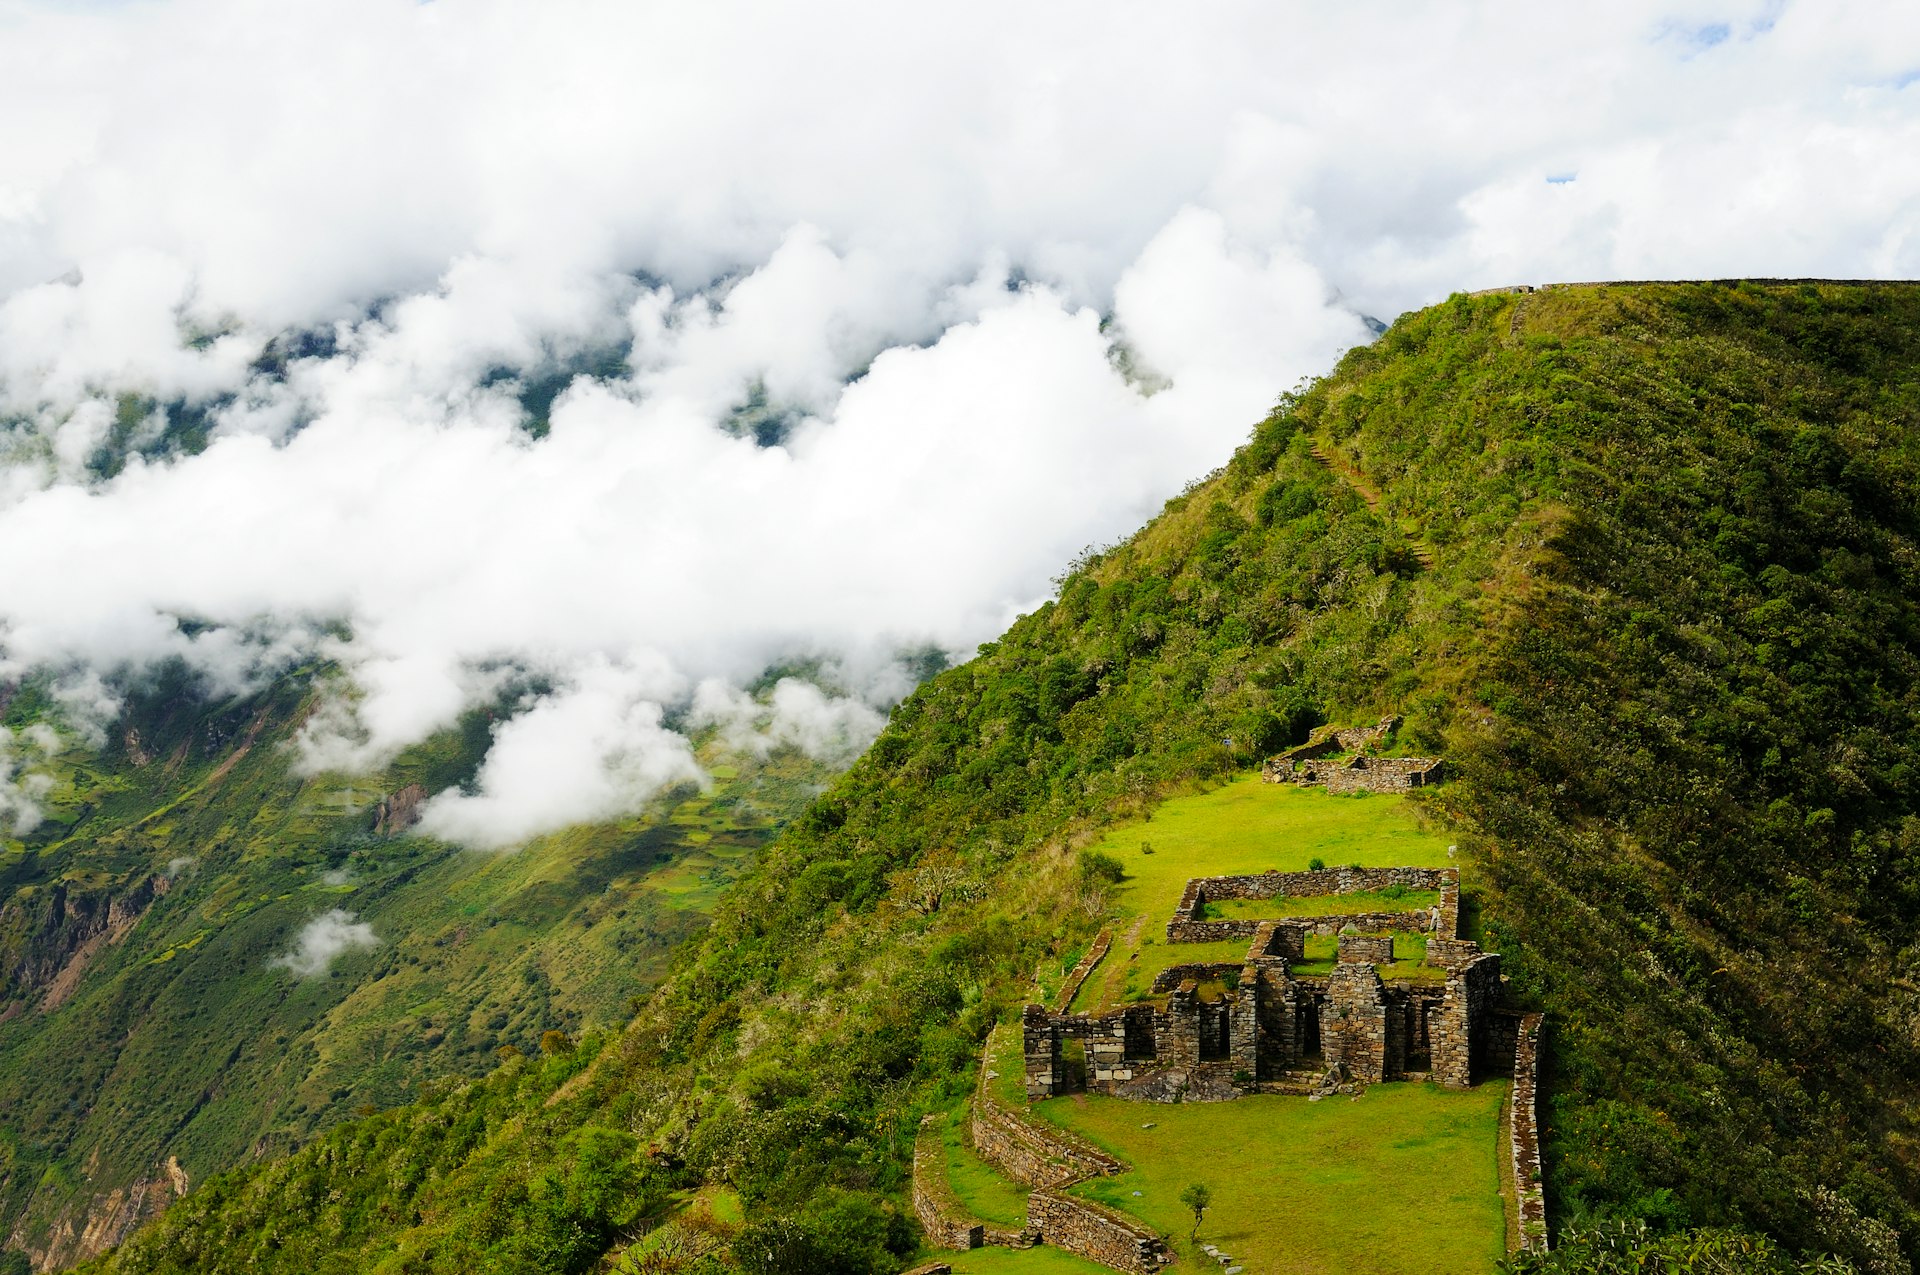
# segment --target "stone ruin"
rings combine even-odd
[[[1080,1090],[1151,1101],[1230,1099],[1246,1093],[1310,1093],[1330,1075],[1349,1085],[1426,1077],[1459,1088],[1511,1066],[1513,1029],[1499,1020],[1500,957],[1457,937],[1459,879],[1457,868],[1330,869],[1193,880],[1168,928],[1168,943],[1215,941],[1246,934],[1250,945],[1241,961],[1182,964],[1161,972],[1151,988],[1165,1003],[1144,1002],[1094,1014],[1061,1012],[1034,1003],[1024,1008],[1022,1024],[1026,1093],[1031,1101]],[[1197,921],[1208,897],[1270,898],[1378,890],[1393,885],[1440,892],[1441,905],[1395,913],[1363,913],[1270,920]],[[1379,967],[1394,960],[1393,935],[1354,933],[1356,919],[1375,929],[1427,932],[1427,964],[1444,973],[1440,980],[1381,979]],[[1330,974],[1299,973],[1309,932],[1337,932],[1337,959]],[[1083,1060],[1069,1060],[1067,1042],[1080,1042]]]
[[[1438,758],[1384,757],[1377,755],[1403,719],[1390,714],[1371,727],[1320,728],[1303,744],[1266,760],[1262,768],[1262,778],[1269,782],[1321,787],[1330,792],[1394,792],[1432,785],[1444,777],[1444,761]]]

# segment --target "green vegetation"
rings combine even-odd
[[[56,756],[48,819],[27,838],[1,845],[0,1011],[0,1112],[0,1222],[46,1254],[72,1256],[56,1237],[81,1231],[97,1199],[177,1160],[195,1182],[253,1156],[285,1153],[350,1115],[407,1103],[426,1079],[491,1071],[501,1050],[562,1051],[580,1031],[619,1026],[666,969],[669,951],[698,932],[720,891],[808,794],[819,769],[792,757],[748,768],[708,793],[683,790],[641,819],[565,830],[511,855],[483,855],[374,829],[376,800],[416,782],[438,787],[469,775],[489,737],[483,715],[402,755],[384,775],[354,779],[294,776],[288,742],[319,691],[302,673],[249,700],[206,704],[185,683],[164,679],[133,701],[118,737],[98,752],[76,748]],[[337,907],[371,927],[378,946],[346,951],[315,975],[276,965],[311,919]],[[28,682],[4,705],[7,726],[59,722],[39,686]],[[127,927],[83,945],[116,900],[128,911]]]
[[[1037,1103],[1035,1113],[1081,1134],[1134,1165],[1132,1172],[1085,1182],[1074,1191],[1137,1216],[1172,1238],[1182,1257],[1208,1268],[1213,1262],[1186,1240],[1194,1220],[1182,1193],[1190,1183],[1205,1182],[1214,1189],[1201,1236],[1250,1268],[1285,1275],[1363,1270],[1381,1275],[1488,1272],[1505,1251],[1505,1226],[1498,1189],[1496,1139],[1507,1084],[1496,1080],[1462,1093],[1420,1083],[1371,1086],[1362,1096],[1311,1103],[1297,1097],[1254,1096],[1226,1104],[1145,1105],[1094,1096]]]
[[[1193,852],[1217,872],[1354,861],[1373,837],[1223,862],[1164,799],[1212,795],[1258,819],[1258,784],[1219,785],[1314,726],[1405,713],[1404,746],[1447,756],[1458,778],[1409,802],[1345,798],[1357,817],[1419,809],[1429,822],[1377,862],[1441,862],[1449,844],[1485,894],[1476,925],[1507,958],[1514,995],[1549,1012],[1546,1177],[1557,1224],[1637,1216],[1660,1232],[1730,1227],[1874,1267],[1920,1227],[1920,736],[1920,287],[1738,284],[1620,286],[1461,298],[1408,317],[1262,423],[1247,446],[1125,544],[1073,564],[1055,599],[907,698],[870,752],[803,813],[720,900],[706,936],[684,947],[671,977],[553,1107],[522,1092],[520,1115],[478,1132],[440,1178],[408,1177],[405,1146],[373,1145],[352,1174],[333,1157],[364,1134],[352,1124],[291,1157],[204,1187],[103,1266],[126,1275],[315,1270],[312,1203],[338,1191],[358,1271],[520,1270],[463,1209],[542,1235],[541,1210],[573,1189],[567,1138],[631,1137],[636,1194],[703,1181],[738,1190],[748,1221],[733,1254],[748,1270],[796,1253],[822,1271],[887,1271],[904,1264],[901,1204],[916,1119],[967,1092],[979,1043],[1044,970],[1126,916],[1166,916]],[[1287,1232],[1236,1208],[1218,1164],[1220,1110],[1178,1106],[1152,1131],[1134,1106],[1104,1136],[1143,1167],[1127,1138],[1197,1121],[1133,1208],[1181,1236],[1180,1187],[1215,1179],[1223,1244],[1308,1235],[1275,1263],[1345,1253],[1345,1268],[1376,1270],[1417,1232],[1422,1255],[1494,1198],[1484,1181],[1430,1230],[1345,1236],[1435,1183],[1426,1148],[1363,1140],[1398,1173],[1366,1196],[1317,1179],[1297,1193]],[[1325,1126],[1424,1101],[1414,1139],[1498,1090],[1442,1096],[1402,1085],[1306,1108]],[[1458,1270],[1491,1266],[1500,1227],[1492,1215],[1466,1225]],[[1490,1175],[1490,1121],[1462,1116],[1459,1137]],[[1123,864],[1118,884],[1081,870],[1076,850],[1092,846]],[[1308,1158],[1301,1174],[1333,1173],[1345,1149]],[[1340,474],[1364,475],[1377,512]]]
[[[1205,909],[1205,920],[1296,918],[1367,912],[1423,911],[1439,904],[1439,892],[1396,888],[1383,891],[1365,891],[1337,894],[1292,897],[1282,896],[1271,899],[1225,899],[1209,902]]]
[[[1305,870],[1315,859],[1365,866],[1447,866],[1447,837],[1423,825],[1416,802],[1408,798],[1377,795],[1355,798],[1260,781],[1257,776],[1240,776],[1209,791],[1170,800],[1143,819],[1108,831],[1088,852],[1116,862],[1121,875],[1109,903],[1117,918],[1112,949],[1075,996],[1073,1010],[1096,1010],[1150,997],[1152,981],[1160,972],[1180,964],[1241,961],[1249,947],[1246,939],[1197,944],[1167,944],[1163,931],[1193,877]],[[1324,958],[1330,964],[1333,953],[1329,938]],[[1398,901],[1393,910],[1420,906]],[[1314,905],[1319,899],[1289,900]],[[1287,914],[1307,914],[1289,907]]]
[[[963,1143],[963,1123],[957,1118],[949,1120],[943,1134],[943,1144],[946,1149],[948,1179],[960,1201],[979,1220],[1017,1231],[1026,1223],[1028,1191],[1009,1181]]]
[[[949,1262],[956,1275],[1111,1275],[1111,1269],[1044,1245],[1026,1250],[987,1248],[961,1254],[942,1254],[940,1260]]]

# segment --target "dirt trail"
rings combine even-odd
[[[1345,483],[1361,497],[1371,512],[1393,525],[1381,512],[1382,497],[1378,491],[1356,470],[1314,441],[1309,449],[1315,461]],[[1424,572],[1433,567],[1433,551],[1427,543],[1403,531],[1408,547]]]

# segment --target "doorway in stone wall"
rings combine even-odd
[[[1323,1057],[1321,1022],[1321,1012],[1325,1001],[1323,997],[1311,996],[1302,1001],[1296,1015],[1296,1030],[1297,1054],[1303,1064],[1318,1063]]]
[[[1088,1074],[1085,1040],[1075,1036],[1063,1040],[1061,1048],[1061,1066],[1063,1081],[1063,1092],[1082,1092],[1086,1090]]]
[[[1431,1069],[1430,1018],[1435,1006],[1434,1001],[1421,997],[1414,997],[1409,1004],[1409,1023],[1406,1066],[1409,1071],[1427,1071]]]

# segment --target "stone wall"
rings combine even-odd
[[[1392,963],[1394,957],[1393,937],[1389,934],[1358,934],[1340,933],[1337,940],[1337,959],[1340,964],[1363,963],[1376,965]]]
[[[973,1105],[970,1133],[976,1153],[1016,1182],[1035,1187],[1052,1187],[1079,1181],[1089,1177],[1121,1173],[1126,1167],[1122,1162],[1059,1128],[1034,1121],[997,1098],[990,1089],[987,1069],[983,1066]],[[987,1057],[993,1056],[990,1040]]]
[[[1388,758],[1358,756],[1346,761],[1330,760],[1309,760],[1300,765],[1290,778],[1295,784],[1319,786],[1333,793],[1366,792],[1398,792],[1438,783],[1444,776],[1444,761],[1437,758]],[[1277,776],[1278,781],[1284,782],[1288,776]]]
[[[1499,987],[1500,957],[1495,954],[1482,954],[1467,965],[1450,972],[1442,1001],[1429,1016],[1433,1079],[1451,1087],[1469,1087],[1479,1072],[1485,1055],[1485,1030]]]
[[[1510,1094],[1511,1168],[1518,1211],[1520,1248],[1527,1250],[1545,1250],[1548,1246],[1547,1215],[1540,1154],[1537,1105],[1539,1056],[1543,1016],[1537,1012],[1520,1017],[1513,1062],[1514,1081]]]
[[[1220,981],[1230,975],[1237,979],[1243,970],[1242,962],[1192,963],[1173,966],[1157,974],[1150,988],[1156,994],[1166,993],[1178,987],[1182,982],[1190,979],[1199,982]]]
[[[947,1116],[931,1114],[923,1118],[916,1138],[913,1165],[913,1201],[915,1213],[931,1245],[940,1249],[967,1250],[981,1247],[985,1237],[985,1224],[969,1214],[952,1190],[947,1173],[942,1134]]]
[[[1172,1256],[1163,1240],[1153,1231],[1123,1215],[1086,1200],[1044,1190],[1034,1192],[1028,1200],[1029,1223],[1040,1231],[1045,1243],[1087,1259],[1133,1275],[1152,1275],[1173,1262]]]
[[[1449,969],[1464,967],[1483,954],[1479,944],[1471,940],[1433,937],[1428,940],[1426,960],[1429,965]]]
[[[1321,1019],[1322,1052],[1329,1068],[1342,1067],[1355,1082],[1376,1084],[1405,1069],[1390,1065],[1387,996],[1375,968],[1370,964],[1348,963],[1338,965],[1328,980],[1328,1003]]]
[[[1103,929],[1063,983],[1059,995],[1055,998],[1054,1007],[1062,1012],[1068,1009],[1080,989],[1093,970],[1108,953],[1111,943],[1111,931]]]
[[[1211,942],[1257,935],[1266,921],[1254,919],[1204,920],[1206,903],[1225,899],[1266,900],[1284,897],[1311,897],[1376,892],[1395,887],[1439,893],[1438,907],[1286,919],[1287,923],[1312,933],[1329,935],[1349,926],[1359,930],[1425,930],[1448,938],[1457,933],[1459,906],[1459,871],[1453,868],[1344,868],[1197,878],[1190,879],[1166,929],[1167,943]]]

